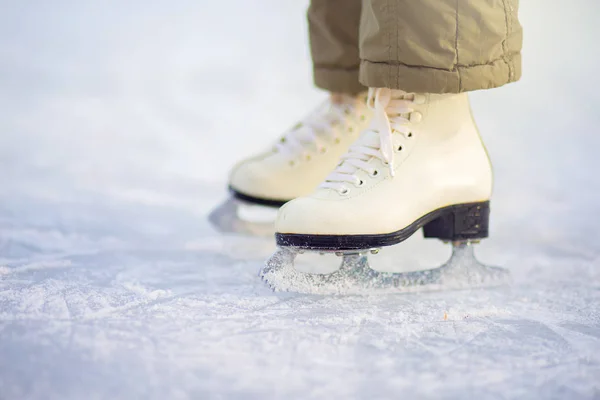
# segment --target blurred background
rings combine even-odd
[[[599,395],[592,376],[600,376],[600,358],[588,355],[600,347],[598,217],[600,210],[600,145],[599,2],[592,0],[554,1],[522,0],[520,18],[524,28],[523,79],[514,85],[471,94],[475,116],[494,163],[496,180],[492,218],[492,239],[481,244],[482,257],[510,268],[518,284],[512,293],[370,299],[366,301],[275,296],[261,286],[254,274],[273,243],[226,239],[213,232],[205,221],[206,213],[226,196],[227,173],[235,161],[265,147],[326,96],[313,87],[305,17],[308,1],[73,0],[0,0],[0,398],[76,398],[82,394],[183,398],[224,392],[244,398],[297,397],[390,395],[394,390],[425,397],[444,387],[451,398],[498,389],[511,397],[535,393],[546,398],[561,394],[566,398]],[[399,260],[444,260],[444,251],[417,238],[401,251]],[[451,343],[441,340],[450,334],[431,323],[450,308],[458,321],[466,315],[480,315],[476,327],[455,327]],[[437,363],[450,345],[458,345],[461,362]],[[482,357],[481,369],[497,364],[498,382],[470,368]],[[429,336],[422,353],[409,347],[412,338]],[[498,315],[511,322],[491,336],[477,336],[499,327]],[[317,361],[301,349],[322,349]],[[476,341],[477,337],[491,340],[491,350]],[[232,339],[215,339],[233,332],[245,336]],[[311,370],[330,382],[314,381]],[[388,365],[378,364],[386,348]],[[427,369],[419,369],[417,360],[427,360]],[[538,365],[551,366],[540,376]]]

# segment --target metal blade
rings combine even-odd
[[[221,232],[242,234],[256,236],[272,236],[274,233],[274,227],[273,222],[255,222],[242,219],[239,216],[240,207],[247,205],[236,198],[229,198],[210,213],[208,219],[212,226]]]
[[[266,266],[258,274],[274,291],[284,291],[320,294],[342,294],[382,292],[410,292],[426,290],[444,290],[503,285],[510,281],[510,275],[505,269],[483,265],[474,257],[473,246],[470,242],[453,243],[452,257],[442,267],[421,271],[396,273],[388,272],[379,272],[370,268],[366,254],[370,251],[344,253],[340,267],[337,271],[329,274],[311,274],[297,271],[294,266],[294,261],[298,254],[298,249],[280,248],[267,260]]]

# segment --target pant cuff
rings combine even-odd
[[[521,76],[521,55],[517,53],[508,58],[499,59],[486,64],[469,66],[458,66],[453,70],[449,70],[399,64],[378,63],[362,60],[360,68],[360,83],[368,87],[383,87],[419,93],[457,93],[498,87],[511,82],[517,81]]]
[[[351,94],[357,94],[366,90],[366,87],[359,83],[359,69],[335,69],[331,68],[315,67],[313,71],[314,82],[317,87],[331,92]]]

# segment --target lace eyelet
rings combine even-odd
[[[365,115],[361,115],[360,118],[361,121],[365,121],[366,120],[366,116]]]
[[[289,166],[293,167],[294,166],[296,165],[296,162],[294,161],[289,161]]]
[[[369,173],[369,174],[371,177],[375,177],[379,174],[378,170],[374,170]]]
[[[305,158],[306,161],[309,161],[313,158],[309,155],[306,155]]]
[[[335,138],[334,141],[335,144],[340,144],[341,142],[340,138]]]
[[[348,127],[348,132],[351,132],[349,133],[353,132],[353,127]]]
[[[408,135],[408,137],[412,137],[412,132],[409,132]]]
[[[363,180],[359,180],[355,185],[355,186],[360,187],[364,185],[364,181]]]
[[[396,151],[399,152],[402,150],[402,146],[398,146]]]
[[[319,153],[321,154],[325,154],[327,152],[327,148],[323,147],[324,148],[319,149]]]
[[[351,191],[347,188],[344,188],[340,190],[339,193],[341,195],[346,195]]]

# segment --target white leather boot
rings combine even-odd
[[[309,194],[321,183],[337,164],[340,158],[368,125],[371,118],[371,112],[366,105],[366,93],[356,96],[334,95],[312,113],[286,133],[267,151],[242,161],[235,166],[230,174],[229,187],[235,197],[251,203],[277,207],[294,198]]]
[[[231,172],[229,182],[231,197],[213,210],[208,218],[212,225],[222,232],[244,233],[254,235],[272,235],[274,230],[273,220],[275,215],[269,215],[269,210],[273,211],[291,199],[311,193],[335,167],[341,157],[369,124],[372,113],[366,104],[366,92],[356,96],[334,94],[316,110],[286,133],[268,150],[238,163]],[[260,208],[258,218],[254,205],[265,206]]]
[[[350,148],[336,168],[312,194],[298,198],[284,205],[279,211],[275,226],[278,246],[305,249],[342,250],[377,248],[395,244],[404,240],[423,226],[425,236],[452,241],[466,241],[486,237],[488,233],[489,201],[492,190],[492,171],[488,156],[472,117],[467,94],[412,94],[397,90],[379,88],[369,90],[369,106],[374,112],[372,124]]]

